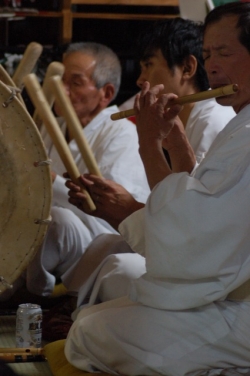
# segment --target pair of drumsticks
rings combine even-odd
[[[43,47],[39,43],[33,42],[28,45],[18,66],[12,78],[8,74],[1,65],[0,68],[0,79],[7,85],[17,90],[17,97],[25,107],[22,97],[20,93],[24,86],[25,86],[32,101],[35,107],[33,119],[39,129],[43,123],[53,142],[71,178],[76,184],[80,185],[78,179],[80,174],[72,156],[67,143],[60,129],[51,109],[55,98],[59,103],[68,127],[76,141],[83,158],[89,171],[94,174],[101,176],[100,172],[92,152],[82,131],[82,127],[70,101],[66,94],[61,80],[64,70],[63,64],[56,62],[52,62],[49,66],[46,73],[42,87],[41,87],[35,73],[30,73],[33,69],[42,52]],[[82,191],[86,194],[86,199],[87,205],[86,210],[95,210],[95,206],[89,194],[85,189],[85,187],[81,186]]]

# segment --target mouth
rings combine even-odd
[[[222,83],[221,84],[217,84],[211,85],[211,89],[215,89],[223,87],[228,85],[229,84]]]

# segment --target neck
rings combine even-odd
[[[196,103],[190,103],[192,104],[188,104],[184,105],[182,110],[179,115],[180,118],[183,124],[184,128],[186,128],[186,125],[191,112],[195,104]]]

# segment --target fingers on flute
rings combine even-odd
[[[135,115],[137,115],[140,109],[140,95],[142,94],[138,93],[135,97],[134,105]]]
[[[171,117],[178,115],[180,111],[181,111],[183,106],[182,105],[173,103],[174,100],[178,98],[178,96],[172,93],[168,93],[170,94],[164,94],[160,96],[157,102],[156,106],[162,108],[164,108],[166,116],[167,115],[171,115]]]
[[[150,85],[146,80],[143,84],[141,94],[140,105],[145,105],[149,106],[155,103],[157,97],[164,88],[164,85],[162,84],[156,85],[151,88],[150,89]]]

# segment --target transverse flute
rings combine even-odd
[[[38,362],[45,361],[46,359],[42,348],[0,348],[0,360],[4,361],[6,363],[11,363],[30,362]]]
[[[186,104],[200,101],[208,99],[213,98],[235,94],[238,90],[238,85],[236,84],[230,84],[232,85],[228,85],[211,90],[206,91],[193,94],[177,98],[172,100],[170,104],[178,104],[182,105]],[[135,113],[134,109],[131,109],[119,112],[118,112],[111,115],[111,119],[113,120],[117,120],[129,117],[135,115]]]
[[[0,348],[0,354],[7,353],[26,354],[39,355],[43,354],[43,348],[37,348],[33,347],[21,348],[15,347],[17,348],[6,347],[4,348]]]
[[[21,353],[0,353],[0,360],[1,360],[6,363],[13,363],[32,362],[41,362],[46,361],[46,359],[44,355],[36,355]]]

